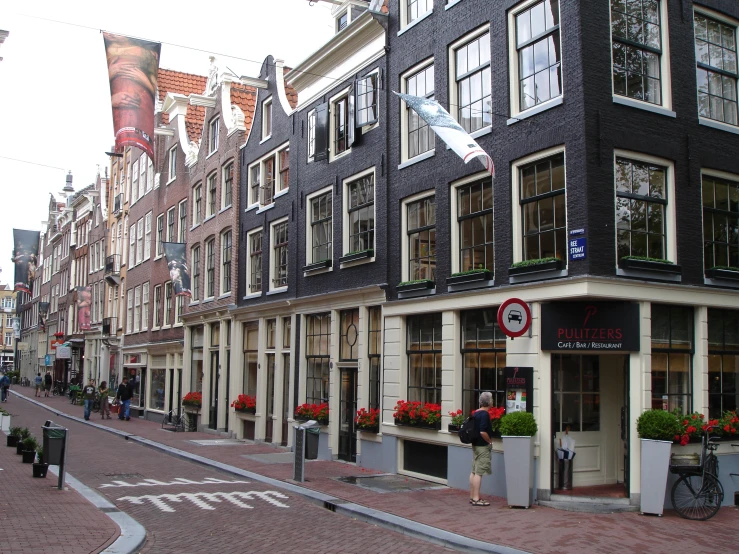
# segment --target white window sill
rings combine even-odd
[[[202,224],[200,223],[198,223],[194,225],[190,228],[190,231],[193,231],[194,230]]]
[[[228,210],[232,208],[232,206],[231,204],[227,206],[222,208],[218,213],[219,214],[223,213]]]
[[[260,292],[256,292],[245,295],[243,298],[245,300],[261,297],[262,295],[262,291],[258,291]]]
[[[739,134],[739,127],[722,122],[705,118],[699,116],[699,124],[716,129],[724,131],[735,134]]]
[[[173,328],[179,327],[182,327],[183,325],[183,323],[181,322],[175,324],[174,323]]]
[[[435,149],[433,149],[416,156],[398,165],[398,170],[400,170],[430,158],[435,155]]]
[[[287,292],[288,288],[287,286],[271,290],[266,293],[268,295],[272,295],[279,294]]]
[[[289,192],[289,188],[285,188],[287,189],[284,189],[275,193],[274,196],[275,199],[280,197],[283,196]]]
[[[329,273],[333,271],[333,267],[328,267],[324,268],[321,268],[310,271],[303,271],[303,277],[308,277],[321,274]]]
[[[409,24],[408,24],[397,32],[397,36],[400,36],[433,14],[433,9],[428,11],[424,14],[420,16]]]
[[[492,125],[488,125],[488,126],[482,128],[470,134],[471,137],[476,138],[492,133]]]
[[[163,325],[162,325],[160,329],[162,331],[167,330],[171,328],[171,325],[167,324]]]
[[[256,203],[249,205],[244,211],[246,212],[259,208],[259,204],[257,203]]]
[[[230,292],[223,294],[218,297],[217,299],[220,300],[226,298],[231,297],[232,293]]]
[[[445,10],[449,10],[452,7],[460,3],[463,0],[455,0],[449,3],[445,6]]]
[[[613,103],[635,108],[670,117],[676,118],[676,113],[662,106],[655,105],[645,102],[613,94],[612,99],[613,97]]]
[[[210,215],[203,220],[203,224],[214,218],[215,218],[216,214],[211,214],[213,215]]]
[[[519,113],[507,120],[507,125],[512,125],[518,122],[563,104],[563,97],[561,96],[549,100]]]
[[[340,263],[340,269],[345,269],[374,262],[376,258],[373,255],[373,257]]]
[[[347,156],[351,153],[352,149],[350,148],[340,153],[341,154],[333,155],[329,154],[329,163],[332,163]]]
[[[172,183],[176,180],[176,174],[175,177],[174,177],[165,183],[166,186],[170,185]]]
[[[261,207],[254,213],[259,214],[271,209],[275,206],[274,202],[271,203],[271,204]]]
[[[153,326],[151,330],[152,332],[160,330],[160,328],[155,326],[154,328]]]
[[[213,156],[213,155],[218,153],[218,149],[217,148],[211,152],[206,156],[206,160]]]
[[[263,138],[262,139],[259,144],[262,144],[271,139],[271,135],[270,135]]]
[[[212,302],[215,300],[215,297],[211,297],[203,299],[202,303],[204,304]]]

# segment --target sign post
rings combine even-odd
[[[519,337],[526,333],[529,329],[531,324],[531,312],[527,303],[520,299],[516,298],[507,299],[500,307],[497,316],[498,325],[503,333],[512,338]]]

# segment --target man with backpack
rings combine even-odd
[[[486,391],[479,396],[479,409],[472,413],[471,418],[474,422],[474,430],[471,443],[473,451],[472,469],[470,476],[470,503],[474,506],[490,506],[489,502],[480,498],[480,491],[483,474],[492,474],[491,458],[492,444],[492,426],[488,410],[492,403],[492,394]]]
[[[10,379],[7,374],[3,374],[0,378],[0,385],[1,391],[0,400],[3,402],[7,402],[9,393],[10,383]]]
[[[44,386],[45,392],[44,396],[49,398],[49,395],[52,389],[52,381],[53,383],[52,377],[49,371],[47,371],[44,377]]]

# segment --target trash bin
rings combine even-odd
[[[66,440],[67,434],[67,429],[59,426],[43,426],[43,450],[45,463],[52,465],[60,465],[62,458],[62,448]]]
[[[573,459],[558,459],[558,479],[559,489],[564,490],[572,490],[573,474]]]
[[[318,458],[318,450],[320,429],[317,427],[310,427],[304,430],[306,431],[305,439],[305,459],[314,460]]]

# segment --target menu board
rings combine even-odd
[[[522,411],[533,412],[533,367],[504,367],[506,403],[506,413]]]

